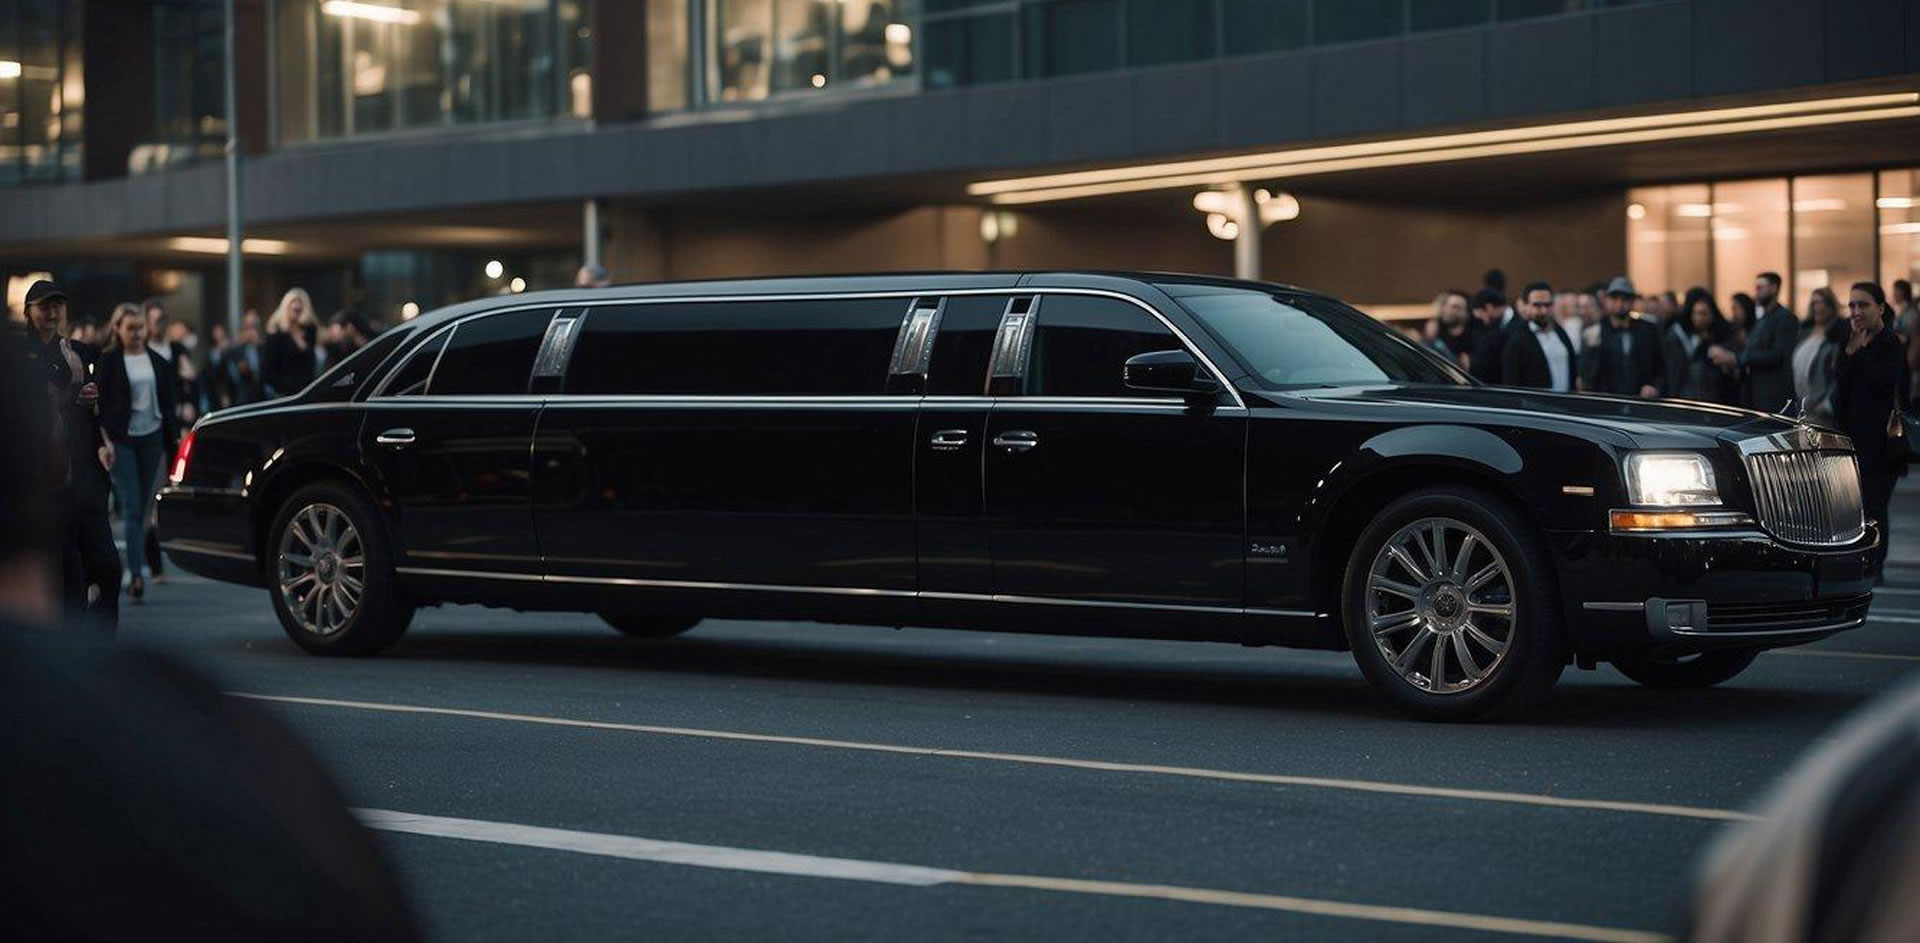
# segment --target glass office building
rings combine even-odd
[[[81,41],[85,12],[84,4],[70,0],[11,0],[0,6],[0,186],[77,180],[81,176],[85,105]]]

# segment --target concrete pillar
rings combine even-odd
[[[584,266],[602,266],[602,233],[600,221],[600,206],[598,200],[589,199],[583,202],[582,220],[583,230],[582,257]]]
[[[1254,195],[1254,191],[1243,183],[1235,183],[1228,192],[1237,211],[1238,232],[1234,241],[1234,273],[1236,278],[1246,280],[1259,280],[1261,276],[1261,231],[1263,227],[1259,206]]]

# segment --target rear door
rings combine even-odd
[[[984,466],[995,594],[1017,604],[1057,606],[1055,619],[1109,618],[1110,614],[1074,607],[1093,603],[1131,611],[1237,616],[1243,594],[1245,412],[1223,393],[1217,401],[1197,404],[1176,396],[1134,392],[1122,384],[1123,364],[1132,355],[1187,346],[1169,327],[1137,302],[1109,296],[1046,293],[1024,315],[1009,310],[997,347],[993,382],[1003,385],[988,417]]]
[[[990,596],[993,583],[983,480],[983,460],[991,398],[987,395],[988,367],[997,329],[1010,308],[1026,309],[1031,295],[954,295],[941,302],[932,333],[932,346],[923,377],[925,392],[915,438],[915,487],[919,588],[924,592]]]
[[[906,391],[888,393],[889,365],[912,299],[902,298],[752,299],[639,303],[594,307],[584,317],[559,394],[549,398],[537,441],[537,524],[550,578],[565,582],[727,594],[804,594],[817,598],[910,600],[914,586],[911,447],[918,396]]]
[[[361,456],[387,506],[403,569],[459,575],[484,574],[537,578],[540,568],[531,515],[529,453],[539,402],[527,392],[535,355],[555,311],[544,308],[482,315],[460,321],[421,344],[366,403],[360,443]]]

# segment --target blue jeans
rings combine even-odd
[[[115,443],[115,461],[112,471],[113,486],[123,516],[126,568],[130,580],[144,574],[144,548],[147,517],[154,499],[156,478],[162,458],[162,433],[157,430],[150,434]]]

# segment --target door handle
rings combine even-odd
[[[409,428],[393,428],[380,433],[376,436],[375,441],[377,445],[398,449],[413,444],[416,439],[414,431]]]
[[[932,436],[930,443],[935,450],[955,450],[965,446],[969,437],[967,429],[948,429],[938,431]]]
[[[992,440],[995,446],[1018,452],[1028,451],[1036,447],[1039,443],[1037,432],[1022,430],[1004,432],[998,435]]]

